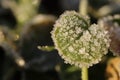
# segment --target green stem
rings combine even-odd
[[[87,15],[88,4],[88,0],[80,0],[79,7],[79,13],[83,15]]]
[[[82,80],[88,80],[88,68],[87,67],[83,67],[82,70]]]
[[[87,15],[87,14],[88,10],[87,12],[88,8],[88,0],[80,0],[79,7],[79,13],[83,15]],[[82,74],[82,78],[81,76],[82,80],[88,80],[88,68],[87,67],[83,67],[81,70],[82,70],[81,72]]]
[[[53,46],[37,46],[38,49],[45,51],[51,51],[55,50],[55,47]]]

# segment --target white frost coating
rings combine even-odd
[[[74,52],[74,48],[71,46],[69,46],[68,49],[70,52]]]
[[[65,61],[65,63],[70,63],[68,64],[74,65],[80,67],[80,68],[85,66],[87,67],[92,66],[92,65],[97,63],[101,60],[102,56],[103,56],[107,53],[109,45],[110,40],[109,39],[109,35],[108,35],[106,30],[100,26],[95,24],[91,25],[90,24],[89,18],[81,15],[77,13],[74,11],[68,11],[64,13],[60,16],[60,17],[56,22],[54,26],[55,26],[52,32],[52,38],[54,42],[55,46],[58,51],[60,55]]]

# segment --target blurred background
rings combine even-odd
[[[58,54],[57,50],[54,50],[54,45],[50,33],[56,20],[64,11],[69,10],[74,10],[78,12],[79,10],[79,6],[82,4],[80,3],[84,0],[0,0],[0,80],[81,80],[81,69],[64,63],[64,62]],[[109,53],[105,56],[101,62],[89,68],[89,80],[110,80],[110,78],[112,78],[111,80],[119,80],[120,78],[119,74],[120,72],[120,59],[119,57],[108,64],[108,60],[109,62],[111,58],[116,58],[112,53],[110,50]],[[87,0],[88,3],[87,12],[91,19],[91,23],[97,23],[98,20],[106,16],[111,15],[120,14],[120,0]],[[120,18],[118,21],[119,25],[120,23]],[[114,67],[114,65],[118,67],[119,65],[119,68]],[[115,63],[116,61],[116,64],[112,64]]]

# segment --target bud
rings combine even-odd
[[[88,67],[99,62],[103,56],[104,55],[107,53],[109,45],[109,37],[106,30],[105,30],[101,27],[100,26],[95,24],[91,25],[90,26],[90,21],[89,17],[80,15],[81,14],[74,12],[76,11],[66,11],[66,12],[62,14],[58,20],[56,22],[54,26],[54,28],[52,32],[52,38],[54,42],[55,46],[58,51],[60,55],[65,61],[65,63],[71,63],[69,64],[77,66],[81,68],[82,67]]]

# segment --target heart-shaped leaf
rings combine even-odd
[[[52,33],[52,38],[54,42],[55,46],[58,51],[60,55],[65,61],[67,63],[74,64],[75,66],[82,67],[88,67],[99,62],[103,56],[104,55],[107,53],[109,45],[110,40],[109,39],[109,35],[108,35],[106,30],[98,25],[95,24],[91,25],[90,26],[90,21],[89,17],[80,15],[80,14],[74,11],[66,11],[65,13],[61,15],[59,19],[57,20],[53,30],[51,33]]]

